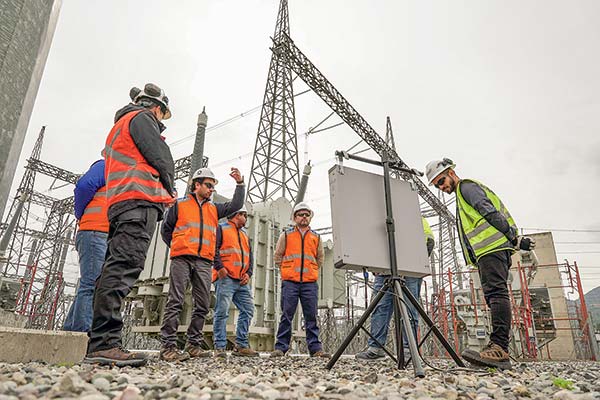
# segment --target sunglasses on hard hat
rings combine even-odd
[[[310,213],[308,212],[299,212],[298,214],[297,212],[295,216],[300,217],[310,217]]]
[[[207,182],[206,182],[201,183],[209,189],[214,189],[215,187],[216,186],[211,183]]]
[[[442,177],[436,182],[434,184],[435,187],[438,188],[440,187],[445,183],[446,177],[444,177],[446,176]]]

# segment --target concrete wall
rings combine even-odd
[[[0,221],[3,214],[32,111],[57,21],[62,0],[0,0],[0,168]]]
[[[568,318],[567,305],[564,289],[557,287],[565,284],[561,280],[559,269],[555,267],[543,267],[543,265],[557,264],[558,262],[551,232],[545,232],[527,235],[536,240],[536,247],[535,251],[540,267],[538,268],[534,278],[530,283],[529,288],[536,288],[547,287],[550,296],[551,306],[554,318]],[[571,359],[575,358],[574,341],[569,321],[565,320],[554,321],[556,329],[556,338],[548,346],[548,350],[544,349],[539,356],[547,360],[549,351],[550,359]],[[520,254],[516,253],[513,257],[513,265],[522,260]],[[514,280],[519,280],[516,276]]]

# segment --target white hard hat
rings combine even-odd
[[[314,213],[313,211],[308,204],[304,202],[301,202],[297,204],[293,207],[292,216],[293,219],[295,215],[298,211],[302,210],[306,210],[310,212],[312,218],[313,215],[314,217]]]
[[[426,165],[426,175],[429,182],[429,185],[433,185],[433,181],[437,176],[443,172],[448,169],[454,169],[456,166],[454,162],[447,158],[440,160],[434,160],[430,162]]]
[[[247,214],[247,209],[245,205],[243,205],[240,209],[234,212],[229,214],[227,217],[228,219],[232,218],[236,215],[243,212]]]
[[[199,168],[192,176],[192,181],[196,179],[207,178],[213,179],[215,181],[215,185],[219,183],[215,176],[213,172],[208,168]]]
[[[171,118],[171,112],[169,106],[169,100],[165,93],[163,89],[152,83],[145,84],[143,91],[135,87],[130,90],[130,98],[136,103],[143,98],[150,99],[160,104],[164,109],[164,120]]]

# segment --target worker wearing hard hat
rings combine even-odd
[[[161,229],[161,235],[164,241],[170,248],[171,263],[170,267],[168,300],[165,309],[161,333],[162,348],[160,352],[160,359],[167,361],[182,361],[190,357],[206,357],[213,354],[203,350],[204,341],[202,331],[210,303],[210,293],[212,266],[215,255],[218,220],[242,208],[245,194],[244,179],[237,168],[231,168],[230,176],[236,181],[237,185],[231,202],[221,203],[213,203],[211,197],[218,182],[211,170],[207,168],[201,168],[193,174],[188,194],[176,202],[168,211]],[[183,307],[186,287],[191,281],[194,307],[187,332],[188,340],[184,351],[178,350],[176,346],[177,329],[179,324],[179,315]]]
[[[508,350],[511,321],[511,307],[507,283],[512,254],[518,249],[528,251],[534,249],[535,241],[529,238],[519,236],[516,225],[510,213],[496,194],[482,183],[469,179],[460,179],[454,170],[455,165],[450,159],[432,161],[426,165],[426,174],[430,184],[448,194],[456,193],[456,216],[460,240],[466,264],[477,266],[486,302],[491,311],[492,329],[489,343],[483,351],[479,352],[467,348],[462,354],[463,358],[476,365],[506,369],[511,367]]]
[[[146,357],[140,353],[131,353],[122,349],[121,332],[123,324],[121,313],[122,300],[127,296],[144,267],[147,252],[158,220],[162,219],[165,207],[175,203],[174,174],[174,162],[169,148],[160,133],[166,128],[161,121],[171,117],[169,101],[163,90],[150,82],[143,89],[133,88],[130,92],[131,103],[117,111],[114,125],[107,138],[103,153],[105,158],[105,172],[109,222],[108,247],[102,272],[95,285],[92,326],[89,335],[88,349],[84,362],[120,366],[140,366],[146,364]]]
[[[374,310],[371,316],[371,321],[370,328],[371,336],[368,340],[368,346],[367,350],[356,354],[356,359],[371,360],[378,360],[385,357],[385,352],[383,348],[387,340],[389,326],[393,311],[393,305],[394,293],[388,292],[383,297]],[[420,294],[423,278],[409,277],[404,277],[406,286],[417,300],[420,299]],[[433,233],[426,219],[422,217],[422,222],[428,256],[431,256],[435,243]],[[417,338],[419,315],[417,310],[410,302],[406,301],[407,309],[410,314],[410,324],[415,338]],[[379,274],[375,274],[375,278],[373,288],[373,298],[381,290],[386,280],[391,275]],[[404,355],[410,355],[409,345],[405,333],[403,339]]]
[[[235,346],[232,354],[240,356],[258,356],[259,354],[250,347],[248,339],[249,327],[254,311],[254,303],[249,283],[253,270],[253,255],[248,236],[244,228],[247,218],[247,209],[244,207],[229,215],[227,221],[220,224],[217,229],[216,251],[213,269],[213,281],[215,285],[216,299],[213,321],[213,333],[215,357],[226,357],[225,347],[227,343],[226,327],[231,301],[239,311],[236,332]]]
[[[323,264],[324,256],[323,246],[319,234],[310,229],[310,221],[314,214],[308,204],[301,202],[294,206],[292,215],[295,226],[286,229],[279,237],[274,254],[274,264],[280,271],[282,283],[282,296],[281,301],[282,313],[277,333],[277,339],[274,352],[270,353],[272,357],[281,357],[288,351],[292,334],[292,323],[299,300],[302,307],[305,322],[307,346],[311,357],[330,357],[327,353],[323,352],[322,345],[319,339],[319,329],[317,324],[318,284],[319,271]]]

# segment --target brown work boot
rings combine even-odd
[[[512,367],[509,354],[500,346],[492,342],[490,342],[481,352],[477,352],[471,349],[466,349],[462,352],[461,356],[466,360],[472,364],[479,366],[503,369],[511,369]]]
[[[227,353],[225,349],[224,348],[222,349],[215,349],[214,352],[214,357],[219,358],[225,358],[227,357]]]
[[[120,347],[114,347],[114,348],[96,351],[88,354],[84,357],[83,363],[106,365],[121,367],[130,366],[137,367],[145,365],[147,363],[147,359],[145,355],[141,353],[132,353],[127,350]]]
[[[210,357],[212,356],[212,352],[205,350],[199,345],[194,345],[188,342],[185,347],[185,351],[193,358],[201,358]]]
[[[233,351],[232,355],[248,357],[258,357],[259,355],[260,354],[249,347],[240,347],[236,346]]]
[[[166,346],[161,349],[160,354],[160,359],[164,361],[171,362],[184,361],[190,358],[190,354],[185,351],[181,351],[174,346]]]
[[[281,350],[277,349],[270,353],[270,357],[272,358],[277,357],[282,357],[286,354]]]
[[[321,350],[315,352],[310,354],[310,357],[328,358],[331,358],[331,355],[328,353],[324,352]]]

